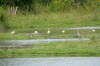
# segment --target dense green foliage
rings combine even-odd
[[[81,7],[87,8],[88,7],[92,8],[96,8],[100,7],[100,0],[0,0],[0,5],[5,6],[11,6],[9,7],[15,6],[19,6],[19,8],[25,11],[25,10],[28,11],[26,10],[31,11],[37,11],[35,12],[40,11],[41,11],[41,7],[42,8],[46,7],[44,8],[49,9],[55,11],[61,11],[68,10]]]
[[[7,22],[7,15],[4,13],[0,13],[0,23],[3,27],[4,29],[8,29],[9,28]]]

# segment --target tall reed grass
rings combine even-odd
[[[18,15],[11,17],[11,18],[8,22],[10,27],[13,28],[40,28],[41,26],[41,28],[45,27],[49,28],[47,27],[71,27],[86,26],[99,26],[100,20],[100,15],[99,17],[100,13],[93,12],[89,12],[83,11],[85,12],[75,11],[77,10],[69,12],[63,12],[65,13],[62,12],[58,13],[60,12],[56,13],[51,12],[49,13],[42,13],[37,15],[31,14],[25,15],[27,16],[22,15]]]

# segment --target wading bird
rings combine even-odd
[[[48,27],[47,35],[48,34],[50,34],[50,31]]]
[[[77,36],[80,37],[81,37],[79,30],[78,28],[77,30]]]
[[[91,30],[94,32],[95,32],[95,29]]]
[[[30,33],[30,36],[29,34],[28,38],[32,38],[34,36],[39,34],[38,31],[34,31],[34,33]]]
[[[65,33],[65,30],[62,30],[62,33]]]
[[[33,35],[34,34],[35,35],[39,34],[38,31],[34,31]]]
[[[11,33],[11,34],[15,34],[16,32],[14,29]]]

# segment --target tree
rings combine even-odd
[[[0,0],[0,5],[4,5],[6,2],[6,0]]]

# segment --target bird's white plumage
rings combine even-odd
[[[38,31],[34,31],[33,35],[34,33],[35,35],[38,34]]]
[[[65,30],[62,30],[62,33],[65,33]]]
[[[14,29],[11,33],[11,34],[15,34],[16,32]]]
[[[95,29],[91,30],[94,32],[95,32]]]
[[[50,31],[48,27],[47,35],[48,34],[50,34]]]

